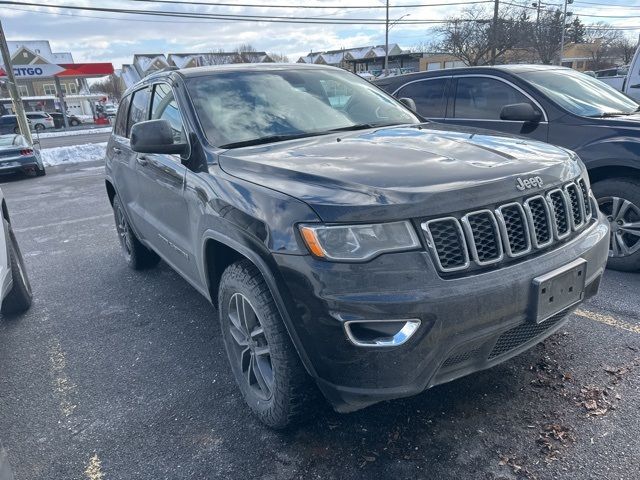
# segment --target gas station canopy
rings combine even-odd
[[[113,74],[114,70],[112,63],[64,63],[66,64],[16,65],[13,68],[16,79],[30,79],[59,77],[90,78],[97,78]],[[4,66],[0,65],[0,78],[6,77]]]

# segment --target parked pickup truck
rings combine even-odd
[[[117,231],[127,263],[134,269],[151,268],[162,258],[217,307],[223,341],[232,370],[246,403],[265,424],[278,429],[312,415],[319,390],[339,412],[350,412],[384,400],[417,394],[428,388],[495,365],[527,349],[559,330],[574,307],[596,293],[607,258],[610,226],[597,207],[583,162],[572,152],[549,144],[468,128],[426,123],[401,103],[353,73],[327,66],[259,64],[195,68],[152,74],[124,94],[106,151],[106,190],[115,214]],[[348,96],[347,101],[332,101],[331,95]]]

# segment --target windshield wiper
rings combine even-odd
[[[344,131],[351,131],[385,127],[397,125],[402,125],[398,123],[365,123],[363,124],[357,124],[345,127],[342,127],[334,129],[328,130],[323,133],[332,133]]]
[[[247,140],[220,145],[220,148],[235,148],[271,143],[300,138],[315,136],[324,134],[326,132],[302,132],[302,133],[274,135],[268,136]]]
[[[590,115],[590,117],[603,118],[621,116],[626,116],[631,115],[635,112],[605,112],[595,115]]]

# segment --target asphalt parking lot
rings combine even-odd
[[[165,264],[146,273],[129,271],[121,257],[100,164],[83,164],[50,168],[46,177],[0,179],[35,292],[33,308],[18,320],[0,319],[0,438],[16,479],[172,479],[233,478],[286,479],[426,478],[487,479],[638,479],[640,470],[640,275],[607,271],[600,295],[573,314],[564,328],[541,345],[500,366],[433,389],[413,398],[380,404],[350,415],[340,415],[319,404],[317,417],[305,426],[286,433],[271,432],[252,418],[245,407],[228,368],[213,307]]]

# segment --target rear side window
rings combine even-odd
[[[114,127],[114,133],[119,136],[126,137],[127,135],[127,125],[128,109],[130,102],[130,96],[127,96],[121,99],[120,105],[118,109],[116,120]]]
[[[446,94],[449,78],[441,78],[443,79],[424,80],[411,83],[401,88],[395,95],[398,98],[410,98],[414,100],[416,104],[417,112],[421,115],[428,118],[444,118],[446,107]]]
[[[127,136],[128,138],[133,125],[139,122],[147,120],[147,112],[149,97],[149,88],[145,88],[140,90],[135,91],[132,95],[131,105],[129,111],[127,129]]]
[[[500,120],[500,115],[502,108],[506,105],[518,103],[530,103],[537,110],[539,110],[526,96],[511,86],[499,80],[483,77],[470,77],[466,78],[459,78],[457,82],[454,118],[473,119]]]

